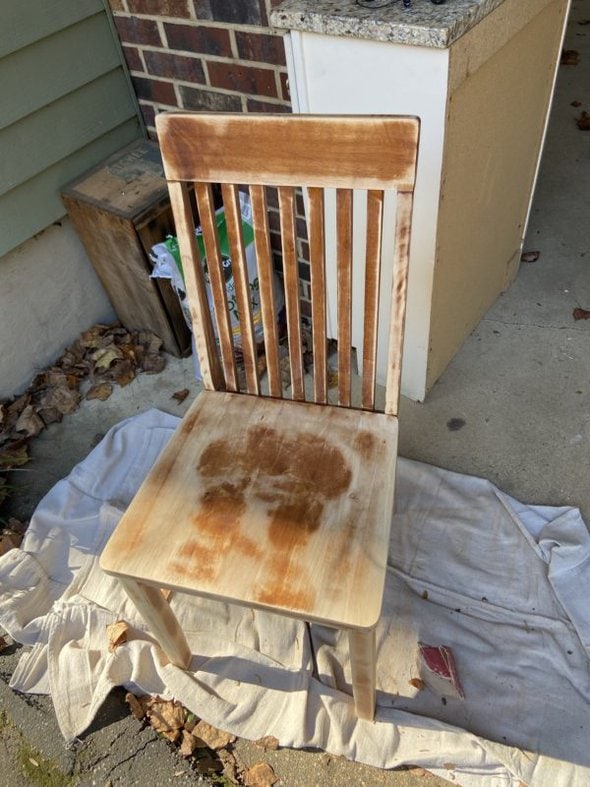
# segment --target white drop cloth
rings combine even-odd
[[[590,537],[577,509],[526,506],[500,492],[489,482],[400,459],[384,609],[378,632],[378,706],[375,723],[356,720],[351,696],[347,640],[337,632],[316,625],[310,628],[301,622],[174,594],[171,603],[184,628],[194,654],[190,673],[169,664],[114,581],[99,570],[98,555],[136,489],[178,423],[177,418],[152,410],[115,426],[89,456],[41,501],[20,550],[12,550],[0,559],[0,624],[18,641],[30,647],[21,658],[11,683],[20,692],[51,693],[62,733],[69,740],[84,732],[111,688],[120,685],[175,698],[212,724],[252,740],[272,733],[287,747],[312,746],[387,769],[406,763],[418,764],[468,787],[527,784],[572,787],[590,784],[588,648],[590,644]],[[408,682],[419,675],[417,641],[451,647],[466,699],[441,696],[430,688],[420,691]],[[105,626],[122,617],[135,626],[133,640],[108,654]]]

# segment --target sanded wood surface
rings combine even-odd
[[[295,204],[294,190],[289,187],[279,187],[278,191],[282,242],[285,301],[287,316],[289,354],[292,392],[292,399],[303,402],[305,398],[304,385],[304,374],[302,354],[302,340],[299,283],[299,275],[296,250]]]
[[[306,619],[365,630],[375,625],[380,614],[392,513],[397,442],[397,419],[383,414],[223,392],[205,392],[197,398],[122,519],[101,557],[101,566],[107,572],[158,587],[165,587],[262,608],[276,609]]]
[[[327,402],[327,354],[326,331],[326,301],[325,256],[324,203],[324,190],[317,188],[308,189],[309,205],[308,227],[310,250],[310,265],[312,308],[312,332],[313,352],[314,402],[323,404]]]
[[[266,193],[263,186],[254,186],[250,187],[250,193],[258,275],[259,279],[261,312],[269,389],[270,396],[282,398],[282,386],[279,362],[279,336],[276,307],[274,293],[274,273],[270,240]]]
[[[162,648],[172,663],[183,669],[187,669],[191,659],[191,651],[181,627],[171,609],[164,592],[155,587],[139,583],[127,577],[118,577],[125,591],[134,604]]]
[[[157,114],[156,123],[168,180],[176,180],[241,183],[247,170],[247,182],[260,185],[362,188],[387,188],[412,189],[414,182],[419,120],[411,117],[361,116],[345,117],[340,116],[185,113]]]
[[[227,225],[233,276],[239,317],[241,347],[246,378],[247,392],[251,394],[259,394],[260,390],[257,366],[257,352],[255,338],[250,293],[250,287],[242,229],[242,220],[240,208],[238,186],[229,184],[222,184],[222,193]]]
[[[338,351],[338,404],[347,407],[351,405],[351,359],[352,343],[351,339],[352,313],[352,252],[353,214],[352,191],[348,189],[338,189],[337,194],[337,291]]]
[[[216,342],[208,302],[203,271],[194,231],[194,224],[187,185],[183,183],[170,183],[169,187],[171,203],[175,219],[179,249],[184,263],[183,267],[187,294],[192,318],[194,339],[204,386],[209,389],[223,389],[224,385],[222,370],[216,348]]]
[[[373,720],[375,708],[376,676],[376,632],[374,627],[372,630],[366,631],[350,630],[348,634],[353,690],[357,715],[362,719]]]
[[[365,275],[363,346],[362,395],[362,405],[364,409],[373,410],[375,405],[377,338],[379,310],[379,298],[381,267],[381,252],[383,229],[383,209],[384,193],[380,191],[369,191],[367,195],[367,227]]]
[[[386,397],[385,412],[391,415],[397,415],[399,405],[403,341],[407,296],[407,285],[411,222],[413,199],[413,193],[399,193],[397,199],[395,254],[393,274],[392,300],[389,335],[388,365],[386,385]]]
[[[232,329],[229,316],[227,298],[227,292],[219,241],[216,228],[215,208],[211,184],[195,183],[195,190],[198,210],[202,231],[207,266],[213,298],[218,337],[226,387],[230,392],[239,390]]]

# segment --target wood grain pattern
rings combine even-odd
[[[327,378],[326,308],[325,253],[324,212],[324,190],[317,188],[308,188],[309,206],[308,227],[310,251],[310,264],[312,307],[312,323],[314,402],[321,404],[326,404],[328,387]]]
[[[171,180],[199,180],[240,183],[247,169],[249,183],[259,185],[364,188],[412,188],[415,180],[415,166],[419,121],[411,117],[353,116],[293,116],[254,114],[175,113],[156,115],[156,125],[161,142],[167,178]]]
[[[337,291],[338,333],[338,405],[349,407],[351,403],[352,305],[352,191],[348,189],[338,189],[336,194],[337,204],[337,268],[338,272]]]
[[[226,388],[230,391],[239,391],[232,330],[228,308],[226,285],[216,224],[215,209],[211,184],[195,183],[195,190],[200,223],[202,229],[206,260],[214,304],[216,321]]]
[[[121,584],[141,615],[167,656],[173,664],[183,669],[187,669],[191,659],[191,651],[183,632],[165,597],[160,589],[137,582],[127,577],[118,577]]]
[[[270,242],[266,194],[263,186],[251,186],[250,193],[260,292],[261,311],[269,388],[270,396],[282,398],[282,386],[279,363],[277,315],[274,294],[274,275]]]
[[[375,406],[375,398],[377,343],[377,339],[379,312],[379,299],[381,268],[381,256],[383,225],[383,214],[384,192],[372,190],[367,193],[367,227],[365,277],[363,344],[362,397],[362,409],[373,410]]]
[[[128,509],[101,556],[101,566],[106,572],[149,584],[269,609],[281,610],[290,615],[351,628],[371,628],[380,616],[392,509],[397,443],[397,419],[378,413],[222,392],[204,392],[197,398]]]
[[[203,382],[206,389],[224,390],[224,381],[216,345],[205,286],[204,276],[195,236],[195,232],[187,185],[183,183],[170,183],[169,187],[171,203],[175,219],[178,242],[181,255],[184,262],[184,273],[193,324],[193,331]]]
[[[292,391],[292,398],[297,401],[305,401],[303,364],[302,355],[302,341],[298,268],[296,250],[295,205],[294,189],[288,187],[279,187],[278,189],[282,243],[285,298],[287,317],[289,355]]]
[[[392,311],[390,321],[387,380],[386,385],[386,396],[385,413],[392,415],[397,415],[399,406],[403,341],[403,335],[407,297],[407,283],[410,240],[410,233],[413,198],[413,193],[407,192],[397,194],[395,257],[393,269],[392,304]]]
[[[376,675],[376,633],[373,629],[367,632],[350,630],[348,634],[353,691],[357,716],[362,719],[372,721],[374,717],[375,707]]]
[[[257,364],[257,354],[253,323],[250,293],[250,287],[241,225],[242,221],[239,200],[238,188],[236,185],[222,184],[222,193],[228,232],[232,269],[239,317],[241,346],[248,393],[258,395],[260,391]]]

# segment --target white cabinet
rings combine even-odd
[[[315,3],[310,0],[288,0],[273,13],[273,24],[290,28],[285,38],[293,111],[309,113],[409,114],[422,118],[411,257],[402,394],[421,401],[473,328],[516,274],[547,121],[569,0],[510,0],[488,3],[493,9],[446,46],[400,43],[359,36],[363,28],[342,24],[343,7],[349,16],[358,8],[353,2]],[[334,311],[335,291],[329,291],[329,310]],[[354,325],[353,340],[359,340],[361,325]],[[390,14],[402,14],[400,2]],[[384,379],[384,355],[378,373]],[[400,25],[400,39],[408,39]],[[357,11],[367,20],[367,10]],[[314,11],[306,17],[306,6]]]

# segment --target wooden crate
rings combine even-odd
[[[166,350],[177,356],[190,354],[191,338],[176,295],[168,280],[150,279],[152,267],[148,254],[152,246],[174,232],[173,219],[158,146],[151,141],[137,140],[66,186],[62,191],[62,198],[77,232],[122,324],[129,329],[149,329],[160,337]]]

